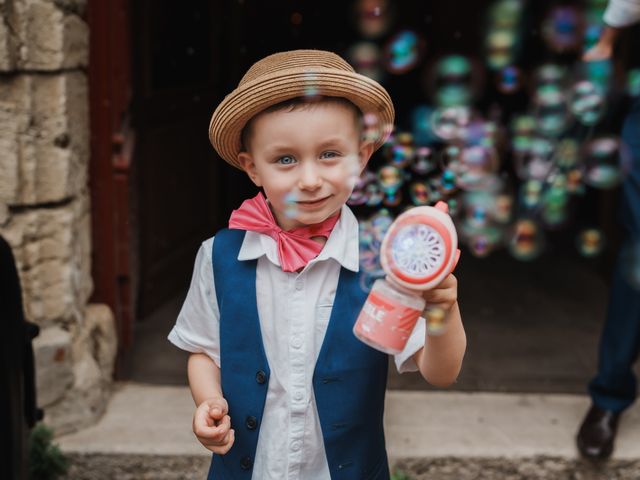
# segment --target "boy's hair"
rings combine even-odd
[[[362,135],[363,117],[362,111],[352,102],[342,97],[322,96],[314,96],[312,97],[296,97],[273,105],[263,110],[249,120],[245,125],[241,132],[241,151],[247,152],[252,133],[253,122],[256,117],[263,113],[270,113],[284,110],[289,112],[301,109],[311,108],[316,105],[321,104],[340,105],[345,107],[353,112],[359,137]]]

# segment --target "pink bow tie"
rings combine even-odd
[[[336,223],[339,218],[339,214],[330,217],[320,223],[296,228],[286,231],[278,226],[262,192],[255,197],[244,201],[240,207],[232,212],[229,222],[229,228],[259,232],[270,236],[277,242],[279,258],[282,270],[286,272],[294,272],[306,266],[309,261],[314,258],[321,252],[323,245],[311,239],[311,237],[320,236],[328,238]]]

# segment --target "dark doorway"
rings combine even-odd
[[[253,62],[273,52],[302,48],[330,49],[344,56],[359,35],[354,22],[355,1],[303,2],[299,0],[268,2],[257,0],[194,1],[177,8],[167,2],[137,1],[134,17],[134,123],[137,139],[135,174],[138,198],[139,305],[130,375],[135,381],[186,384],[185,355],[166,341],[186,293],[195,256],[200,243],[225,225],[231,210],[256,191],[245,175],[217,158],[205,135],[210,116],[217,103],[236,86],[241,76]],[[594,369],[597,337],[606,299],[606,286],[599,262],[587,262],[571,252],[565,237],[541,261],[521,263],[502,252],[480,260],[464,252],[458,272],[461,281],[460,300],[469,339],[469,354],[458,388],[467,390],[580,392]],[[481,56],[483,19],[491,1],[452,0],[445,2],[388,2],[395,11],[395,25],[388,35],[376,40],[381,46],[397,30],[408,28],[423,32],[427,48],[426,69],[443,55],[456,53],[475,58]],[[419,84],[424,81],[422,69],[399,76],[389,76],[384,83],[395,103],[399,127],[409,129],[411,106],[429,99]],[[540,61],[539,38],[532,28],[526,45],[529,63]],[[392,377],[393,388],[424,388],[424,383],[415,376]],[[534,25],[550,2],[535,2],[526,18]]]

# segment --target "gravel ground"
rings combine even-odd
[[[543,457],[525,459],[471,459],[449,458],[427,459],[407,459],[396,462],[393,470],[397,479],[406,480],[640,480],[640,460],[628,461],[612,461],[599,466],[588,462]],[[203,456],[194,457],[184,456],[171,457],[131,455],[68,455],[71,465],[66,479],[73,480],[201,480],[206,478],[210,460]]]
[[[411,480],[640,480],[640,460],[628,461],[612,461],[602,465],[598,465],[584,461],[541,457],[539,458],[513,459],[464,459],[456,458],[418,459],[402,460],[395,463],[395,470],[406,473]]]

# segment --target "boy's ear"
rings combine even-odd
[[[374,146],[373,142],[369,141],[362,141],[360,145],[358,156],[360,173],[364,170],[374,150]]]
[[[243,169],[256,186],[261,187],[262,185],[258,174],[255,167],[255,162],[252,156],[247,152],[242,152],[238,154],[238,161]]]

